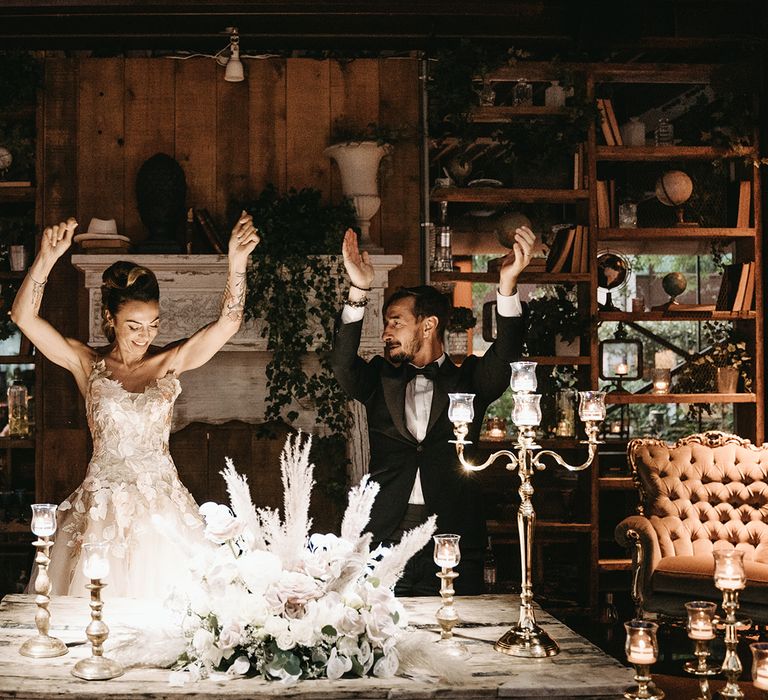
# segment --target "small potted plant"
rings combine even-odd
[[[538,288],[527,304],[528,308],[525,341],[529,355],[578,355],[580,350],[580,337],[585,331],[588,321],[587,317],[579,313],[575,291],[571,285],[543,285]]]
[[[469,340],[468,331],[476,326],[477,320],[471,308],[458,306],[452,309],[450,320],[447,329],[447,347],[449,355],[454,355],[465,356],[468,351],[468,342]]]

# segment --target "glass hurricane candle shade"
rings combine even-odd
[[[715,638],[714,623],[714,618],[717,605],[715,603],[706,601],[693,601],[685,604],[688,616],[688,623],[687,628],[689,638],[693,640],[711,640]]]
[[[628,662],[637,665],[650,665],[656,662],[658,655],[658,648],[656,636],[658,625],[654,623],[635,619],[625,623],[626,634],[625,653]]]
[[[541,395],[537,394],[521,393],[517,393],[513,395],[514,401],[514,405],[512,411],[512,419],[515,425],[519,427],[531,427],[540,425],[542,415],[540,405]]]
[[[53,504],[31,504],[32,514],[31,529],[33,533],[39,537],[50,537],[55,534],[57,527],[57,518],[56,520],[57,505]]]
[[[746,585],[746,576],[743,561],[743,551],[734,549],[728,550],[719,549],[714,552],[715,564],[714,581],[717,588],[724,591],[727,590],[735,591],[744,589]]]
[[[471,423],[474,417],[474,408],[473,403],[475,395],[467,393],[452,393],[448,395],[450,401],[448,415],[449,413],[449,420],[453,423]]]
[[[83,563],[83,572],[86,578],[93,580],[101,580],[105,578],[109,575],[109,561],[107,556],[109,545],[105,542],[99,542],[97,543],[87,543],[83,545],[84,552]]]
[[[752,668],[752,677],[754,687],[760,690],[768,691],[768,643],[762,642],[749,644],[752,652],[753,659]]]
[[[668,368],[657,368],[652,369],[652,393],[657,394],[665,394],[669,393],[671,382],[671,370]]]
[[[537,385],[536,368],[537,362],[519,361],[510,363],[511,370],[510,387],[515,392],[535,392]]]
[[[457,566],[460,560],[460,552],[459,545],[460,535],[450,534],[441,534],[433,536],[434,546],[434,561],[436,565],[442,568],[452,568]]]
[[[579,416],[582,421],[603,421],[606,415],[605,396],[605,392],[597,391],[580,391]]]

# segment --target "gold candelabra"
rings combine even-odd
[[[752,625],[750,620],[736,619],[736,612],[739,607],[739,592],[746,587],[746,575],[743,562],[743,550],[730,549],[714,551],[715,564],[714,579],[715,585],[723,594],[722,608],[727,616],[722,622],[725,632],[725,643],[726,651],[720,670],[726,678],[726,685],[719,691],[720,697],[737,700],[745,697],[737,681],[743,670],[737,651],[738,641],[738,631],[747,629]]]
[[[109,562],[107,555],[108,545],[104,543],[90,543],[84,545],[83,568],[86,577],[90,579],[90,583],[85,586],[91,593],[90,598],[91,620],[86,629],[86,635],[91,643],[92,655],[77,662],[71,671],[72,675],[85,680],[106,680],[123,675],[123,668],[118,662],[103,656],[103,645],[108,637],[109,629],[102,619],[103,604],[100,594],[105,585],[101,580],[109,574]]]
[[[715,616],[716,604],[706,601],[693,601],[686,604],[688,619],[687,629],[689,638],[695,642],[694,654],[697,662],[687,662],[684,667],[686,672],[696,677],[699,684],[699,696],[693,700],[711,700],[711,691],[709,685],[709,679],[720,672],[719,667],[709,665],[708,661],[710,654],[709,642],[715,638]]]
[[[533,536],[536,517],[532,499],[534,491],[531,478],[535,471],[546,469],[544,459],[549,457],[557,464],[571,471],[583,471],[593,462],[597,449],[600,424],[605,418],[604,392],[590,391],[580,392],[579,416],[585,425],[588,453],[586,461],[579,465],[571,465],[553,450],[543,450],[535,441],[535,428],[541,422],[540,395],[532,393],[536,387],[535,362],[516,362],[512,364],[511,384],[514,394],[513,421],[519,430],[515,452],[502,449],[491,454],[483,464],[475,465],[465,459],[464,448],[472,443],[466,439],[474,416],[474,394],[450,394],[449,419],[454,423],[455,444],[460,463],[466,469],[472,471],[484,470],[499,458],[507,458],[506,468],[511,471],[517,470],[520,481],[519,493],[521,500],[517,515],[521,560],[521,590],[518,622],[497,641],[494,648],[501,653],[530,658],[538,658],[556,655],[560,647],[536,622],[533,605],[532,565],[533,551]]]
[[[443,602],[436,614],[436,618],[441,628],[441,638],[439,642],[447,653],[457,658],[467,658],[471,655],[467,647],[453,637],[453,628],[460,620],[454,604],[454,593],[453,582],[460,575],[452,570],[460,562],[459,535],[451,534],[440,534],[434,536],[434,561],[442,569],[435,575],[441,579],[441,585],[440,594]]]
[[[66,645],[59,639],[49,635],[50,621],[49,607],[51,584],[48,574],[48,566],[50,562],[50,549],[53,544],[51,537],[57,529],[56,516],[57,505],[51,504],[33,504],[31,529],[39,538],[33,543],[37,550],[35,561],[38,567],[35,586],[37,610],[34,618],[39,635],[27,639],[18,650],[21,655],[34,658],[49,658],[61,656],[68,652]]]
[[[634,666],[635,670],[634,680],[637,685],[624,691],[624,697],[628,700],[663,700],[666,694],[653,683],[650,668],[656,661],[658,657],[658,646],[656,634],[658,627],[656,623],[635,619],[625,623],[626,635],[625,651],[628,662]]]

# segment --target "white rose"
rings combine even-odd
[[[242,627],[239,622],[230,620],[221,630],[219,634],[219,645],[225,649],[231,649],[241,644],[243,631]]]
[[[356,636],[363,634],[365,630],[365,623],[361,615],[355,608],[345,607],[342,615],[338,622],[340,632]]]
[[[200,628],[195,632],[192,642],[193,647],[199,658],[209,665],[216,666],[220,663],[223,656],[222,652],[215,643],[214,637],[212,633],[204,628]]]
[[[303,646],[310,647],[314,646],[317,642],[320,635],[312,619],[303,618],[291,620],[289,628],[290,632],[294,639],[296,644]]]
[[[269,552],[257,550],[246,552],[235,561],[240,578],[252,594],[261,594],[272,584],[280,579],[282,571],[282,564],[280,558]]]
[[[296,641],[290,630],[286,630],[278,635],[275,640],[278,647],[285,651],[292,649],[296,645]]]
[[[209,597],[202,591],[198,589],[194,591],[190,594],[190,607],[193,612],[201,618],[207,617],[210,612],[210,604]]]
[[[201,515],[205,518],[205,536],[210,540],[218,544],[222,544],[237,537],[242,531],[243,527],[243,523],[234,517],[232,513],[228,507],[211,502],[206,502],[200,506],[199,511]]]
[[[264,624],[264,630],[266,634],[273,637],[277,637],[288,629],[289,623],[286,619],[274,615],[267,618]]]

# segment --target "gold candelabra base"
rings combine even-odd
[[[92,656],[78,661],[71,671],[72,675],[85,680],[108,680],[122,675],[124,671],[122,667],[118,662],[103,656],[103,645],[109,634],[108,626],[102,621],[102,613],[103,603],[100,597],[100,591],[105,585],[99,579],[94,579],[86,586],[91,592],[90,604],[91,612],[91,621],[86,629],[86,634],[92,645]]]
[[[687,661],[684,667],[686,672],[696,677],[699,683],[699,696],[692,700],[711,700],[711,690],[709,686],[709,679],[714,676],[719,674],[720,670],[719,667],[708,665],[708,658],[710,654],[709,647],[709,640],[696,640],[695,654],[696,658],[696,662]]]
[[[502,635],[494,645],[494,650],[512,656],[531,658],[543,658],[557,655],[560,649],[556,641],[551,638],[545,631],[535,623],[524,626],[519,623]]]
[[[48,536],[35,540],[34,545],[37,549],[36,561],[38,569],[35,586],[37,610],[35,617],[35,621],[38,631],[38,636],[27,639],[18,650],[21,655],[32,658],[52,658],[68,654],[68,648],[60,639],[53,637],[48,634],[50,623],[50,613],[48,609],[51,585],[47,571],[50,560],[49,553],[52,542]]]
[[[468,648],[453,637],[452,629],[459,621],[458,614],[453,604],[455,591],[453,587],[453,581],[460,575],[449,568],[444,568],[435,575],[441,579],[441,585],[440,594],[444,602],[436,613],[436,618],[441,628],[441,637],[438,643],[445,653],[456,658],[466,659],[471,656]]]
[[[720,670],[726,679],[726,683],[719,693],[720,697],[732,700],[741,700],[745,696],[739,685],[738,681],[743,669],[737,650],[738,644],[738,631],[749,629],[752,623],[747,619],[737,619],[736,612],[739,607],[739,590],[722,589],[723,597],[722,607],[726,614],[725,620],[721,620],[721,624],[725,631],[725,642],[726,652]]]
[[[665,693],[654,684],[650,672],[650,666],[635,664],[635,673],[634,680],[637,686],[626,690],[622,696],[628,700],[663,700]]]

